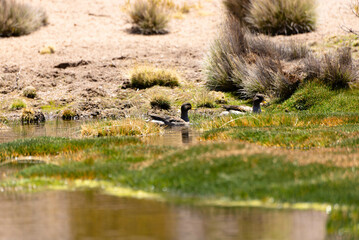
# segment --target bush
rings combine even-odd
[[[19,3],[14,0],[0,0],[0,36],[5,37],[26,35],[38,29],[42,26],[47,25],[47,18],[46,14],[42,9],[38,9],[31,6],[27,4]]]
[[[259,32],[271,35],[289,35],[313,31],[315,28],[316,19],[315,8],[315,2],[312,0],[256,0],[251,2],[249,9],[249,13],[246,19],[252,29],[254,29]]]
[[[252,0],[223,0],[223,3],[229,13],[233,16],[244,26],[248,24],[246,21],[246,16],[248,16],[248,12],[251,1]]]
[[[65,108],[62,112],[62,119],[65,120],[73,120],[79,117],[79,116],[75,110],[68,108],[66,110]]]
[[[169,110],[171,107],[171,103],[169,99],[167,97],[158,95],[159,96],[155,96],[151,99],[150,104],[152,108],[156,108],[165,110]]]
[[[352,59],[351,49],[346,47],[344,48],[339,48],[336,53],[332,54],[333,53],[325,54],[320,58],[311,55],[306,58],[304,72],[308,73],[307,74],[306,81],[314,80],[318,80],[324,84],[334,89],[348,88],[350,83],[354,82],[358,80],[358,73]]]
[[[26,87],[23,91],[23,96],[24,96],[28,98],[35,98],[37,94],[36,90],[33,86],[30,86]]]
[[[245,26],[255,31],[271,35],[277,35],[281,34],[288,35],[313,31],[315,28],[316,17],[315,12],[315,4],[314,0],[224,0],[223,2],[229,13],[237,19],[243,27]]]
[[[155,68],[147,66],[143,66],[141,67],[136,67],[132,72],[130,78],[131,82],[131,86],[134,88],[144,89],[147,88],[157,85],[161,86],[172,87],[179,86],[179,78],[178,74],[174,71],[159,68]]]
[[[212,46],[206,62],[207,87],[212,90],[239,92],[243,98],[252,98],[256,93],[260,93],[282,99],[289,97],[297,88],[299,79],[290,67],[283,67],[289,65],[294,65],[291,61],[303,58],[308,55],[308,51],[305,46],[297,45],[292,42],[284,44],[276,44],[268,39],[253,35],[243,28],[235,18],[229,17],[222,31],[222,37],[216,40]]]
[[[26,108],[26,104],[23,100],[19,99],[15,99],[12,103],[10,107],[11,110],[17,110],[21,109]]]
[[[162,34],[167,32],[165,29],[169,21],[168,1],[154,0],[135,0],[130,6],[129,12],[128,12],[134,26],[132,31],[136,33],[146,34]]]

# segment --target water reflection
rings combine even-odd
[[[115,239],[148,240],[152,239],[161,240],[210,240],[214,239],[229,240],[268,240],[295,239],[318,240],[325,239],[325,229],[326,213],[311,211],[291,211],[251,209],[218,208],[185,206],[146,200],[119,198],[100,194],[96,192],[48,192],[32,194],[0,194],[0,239],[22,240],[41,239],[83,239],[102,240]]]
[[[9,129],[0,130],[0,143],[12,141],[18,139],[38,137],[42,136],[63,137],[72,137],[79,136],[81,127],[80,127],[83,122],[77,121],[66,121],[58,120],[56,121],[49,121],[45,123],[41,124],[27,125],[15,124],[17,125],[11,125]]]
[[[84,124],[84,121],[67,121],[58,120],[54,121],[49,121],[43,124],[29,125],[20,125],[22,124],[13,125],[8,129],[0,129],[0,143],[12,141],[18,139],[30,138],[43,136],[60,137],[81,137],[81,125]],[[180,128],[178,127],[176,128],[166,128],[163,135],[157,135],[145,138],[145,141],[151,144],[162,145],[184,145],[196,142],[196,137],[200,134],[193,129],[189,127],[184,127]]]

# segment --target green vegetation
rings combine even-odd
[[[12,103],[10,107],[11,110],[17,110],[21,109],[26,108],[26,103],[21,99],[15,99]]]
[[[314,31],[316,23],[315,1],[311,0],[304,0],[300,1],[296,0],[224,0],[223,2],[231,16],[233,16],[239,21],[242,26],[245,26],[255,31],[271,35],[289,35]]]
[[[147,136],[153,134],[160,134],[163,130],[163,128],[157,124],[153,123],[140,119],[136,119],[126,118],[127,119],[105,121],[83,124],[81,127],[81,132],[82,136],[100,137],[105,136]]]
[[[178,74],[174,71],[173,70],[169,70],[147,66],[140,66],[142,67],[138,67],[134,68],[131,74],[130,78],[132,87],[142,89],[151,87],[157,85],[161,86],[172,87],[179,86],[179,78]]]
[[[12,142],[0,144],[0,162],[13,158],[21,156],[45,156],[62,154],[71,153],[75,153],[81,150],[90,149],[95,147],[100,148],[110,144],[126,145],[139,143],[139,140],[134,138],[115,138],[83,139],[79,140],[75,139],[70,140],[65,138],[40,137],[35,139],[27,139],[17,140]]]
[[[169,22],[170,14],[166,5],[170,3],[169,1],[151,0],[134,0],[134,2],[130,4],[130,7],[128,13],[134,26],[132,31],[136,33],[147,34],[162,34],[167,32],[166,29],[168,22]]]
[[[54,138],[43,138],[36,140],[19,141],[0,145],[2,152],[11,152],[22,151],[37,148],[37,152],[49,153],[64,150],[68,153],[67,158],[76,161],[63,161],[59,166],[49,165],[39,165],[28,168],[19,173],[23,177],[42,177],[70,179],[93,179],[110,181],[125,187],[158,193],[168,197],[173,196],[181,196],[187,198],[200,198],[212,199],[225,198],[229,200],[243,200],[247,201],[257,199],[261,200],[270,199],[278,203],[289,202],[313,202],[327,204],[356,205],[359,196],[357,167],[337,167],[332,162],[316,163],[302,164],[286,160],[284,155],[272,154],[262,154],[245,150],[245,145],[237,143],[221,143],[193,146],[186,149],[161,146],[151,146],[139,144],[132,138],[101,138],[77,140],[70,140]],[[246,154],[238,153],[242,149]],[[80,154],[83,150],[87,154]],[[155,157],[156,161],[152,161]]]
[[[153,97],[150,102],[151,107],[154,108],[166,110],[169,110],[171,107],[171,102],[169,98],[165,96],[161,95],[157,95]]]
[[[35,98],[37,95],[36,87],[35,89],[33,86],[29,86],[23,89],[23,96],[29,98]]]
[[[27,4],[19,2],[15,0],[0,0],[0,37],[19,36],[29,34],[43,26],[47,25],[47,17],[45,12],[41,9],[35,8]]]
[[[358,113],[359,111],[358,105],[359,97],[359,89],[353,89],[331,90],[331,88],[316,81],[313,82],[309,82],[300,87],[292,96],[292,97],[280,104],[275,104],[271,107],[277,111],[281,111],[285,110],[290,111],[301,111],[305,110],[312,113],[328,113],[326,114],[343,112],[348,113]]]

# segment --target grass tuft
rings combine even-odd
[[[136,33],[139,33],[147,35],[150,34],[163,34],[167,32],[166,28],[169,21],[170,14],[168,10],[168,4],[171,4],[171,1],[153,0],[134,0],[134,2],[130,4],[130,7],[128,13],[134,26],[132,30]]]
[[[251,98],[257,93],[261,93],[275,98],[284,99],[288,98],[297,88],[300,79],[296,73],[296,69],[292,67],[298,59],[304,58],[308,55],[308,51],[306,47],[292,42],[283,44],[276,44],[267,38],[253,35],[241,26],[239,22],[233,17],[229,17],[222,31],[222,36],[213,43],[206,61],[207,87],[212,90],[223,91],[239,92],[243,98]]]
[[[29,86],[25,88],[24,88],[23,92],[23,96],[27,97],[28,98],[35,98],[37,95],[36,87],[35,89],[33,86]]]
[[[154,108],[166,110],[169,110],[171,107],[171,102],[169,98],[165,96],[161,95],[157,95],[153,97],[150,102],[151,107]]]
[[[312,0],[256,0],[251,2],[246,19],[250,26],[252,28],[259,32],[271,35],[290,35],[314,31],[316,21],[315,2]]]
[[[19,110],[25,108],[26,108],[26,103],[21,99],[15,99],[12,103],[10,107],[11,110]]]
[[[65,108],[62,112],[62,116],[61,116],[63,120],[73,120],[79,116],[75,110],[68,108],[66,110]]]
[[[343,48],[339,48],[336,53],[323,54],[325,55],[321,58],[317,58],[310,54],[306,59],[304,72],[308,73],[307,74],[306,81],[317,80],[333,89],[337,89],[348,88],[351,83],[358,81],[358,72],[352,58],[351,48],[345,47]]]
[[[147,136],[153,134],[159,134],[163,132],[163,128],[157,124],[153,123],[140,119],[131,119],[127,118],[127,119],[116,120],[96,122],[92,123],[83,124],[81,127],[81,132],[82,136],[92,137],[115,136]]]
[[[138,67],[134,68],[131,74],[130,78],[132,87],[135,88],[143,89],[151,87],[156,85],[170,87],[174,87],[179,86],[179,77],[177,73],[175,71],[147,66],[140,66],[142,67]]]
[[[15,36],[19,36],[29,34],[43,26],[47,25],[47,18],[46,14],[42,9],[36,8],[24,3],[20,3],[14,0],[0,0],[0,36],[5,37]]]

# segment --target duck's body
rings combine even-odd
[[[253,108],[252,112],[255,113],[261,113],[261,109],[260,105],[264,100],[264,95],[260,94],[256,94],[253,99]]]
[[[261,113],[261,109],[260,105],[264,100],[264,95],[260,94],[256,94],[253,99],[253,105],[252,107],[241,105],[222,105],[222,107],[227,111],[222,112],[221,115],[235,114],[238,115],[252,112],[255,113]]]
[[[149,115],[153,120],[151,121],[162,125],[173,126],[185,126],[189,125],[188,111],[191,109],[192,109],[192,107],[190,103],[186,103],[181,106],[181,118],[174,117],[170,116],[164,116],[156,114],[149,114]]]

